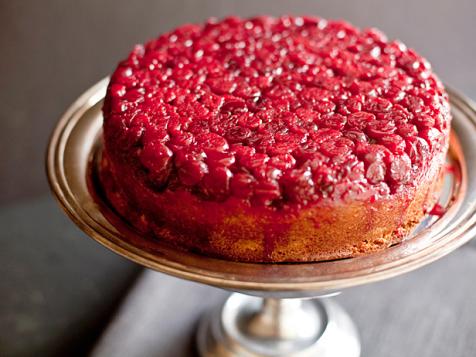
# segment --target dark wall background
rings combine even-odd
[[[182,23],[200,21],[210,16],[293,13],[298,14],[312,13],[329,18],[344,18],[361,27],[377,26],[393,38],[399,38],[427,57],[444,81],[471,96],[476,98],[476,72],[474,68],[476,53],[474,18],[476,14],[476,0],[464,0],[381,1],[375,0],[346,1],[278,0],[261,1],[257,0],[154,0],[98,0],[67,1],[63,0],[23,1],[0,0],[0,200],[0,204],[48,192],[43,167],[44,152],[49,134],[61,114],[74,99],[92,84],[112,71],[117,61],[125,55],[134,43],[141,42]]]

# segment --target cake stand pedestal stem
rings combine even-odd
[[[204,316],[200,323],[197,337],[198,347],[201,357],[229,357],[233,356],[246,357],[266,357],[271,356],[302,357],[306,356],[321,357],[360,357],[360,344],[356,328],[349,316],[343,309],[329,298],[298,299],[261,298],[237,293],[233,293],[221,307]]]

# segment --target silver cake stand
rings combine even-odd
[[[203,356],[295,356],[358,357],[361,349],[357,330],[348,314],[328,297],[346,288],[390,278],[413,270],[432,262],[449,253],[469,240],[476,231],[476,151],[473,146],[476,141],[476,113],[474,104],[454,91],[450,91],[453,116],[453,130],[448,158],[449,167],[440,201],[445,212],[440,216],[428,216],[409,239],[384,251],[363,257],[325,262],[294,264],[257,264],[230,262],[177,250],[159,242],[139,236],[121,217],[117,216],[104,199],[96,179],[96,158],[102,147],[102,125],[101,106],[108,80],[104,79],[86,92],[63,115],[52,135],[47,154],[47,171],[51,188],[63,209],[76,224],[91,237],[109,249],[143,266],[181,278],[228,290],[233,292],[224,304],[202,318],[197,333],[198,351]]]

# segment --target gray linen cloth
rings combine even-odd
[[[475,284],[476,264],[476,251],[474,241],[439,261],[419,270],[390,280],[345,290],[337,299],[350,313],[360,330],[363,348],[362,356],[371,357],[476,357],[476,288]],[[93,352],[93,357],[143,357],[154,356],[167,357],[194,356],[194,334],[200,314],[226,299],[227,292],[218,289],[189,282],[146,270],[126,298],[121,308],[100,339]]]

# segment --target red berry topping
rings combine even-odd
[[[232,196],[247,201],[251,204],[275,207],[294,204],[303,205],[317,203],[323,198],[341,200],[392,194],[415,184],[436,154],[446,150],[450,118],[447,94],[426,60],[399,42],[390,42],[377,30],[360,30],[342,21],[328,21],[315,17],[260,17],[244,19],[232,17],[220,21],[212,19],[201,25],[185,25],[135,48],[113,73],[104,105],[104,132],[108,155],[118,171],[131,166],[144,175],[155,190],[188,190],[210,200],[225,200]]]

